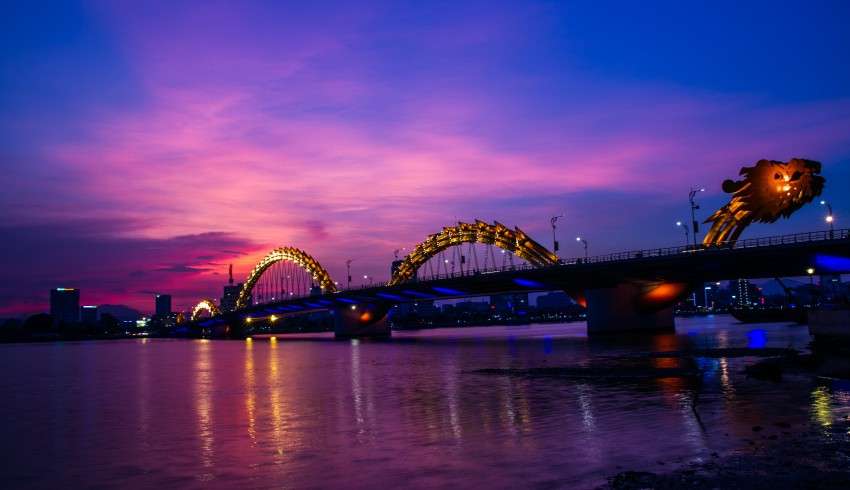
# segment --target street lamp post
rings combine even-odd
[[[556,224],[558,219],[564,217],[564,214],[560,215],[554,216],[550,218],[550,223],[552,228],[553,238],[553,252],[557,255],[559,248],[559,244],[556,237]]]
[[[350,267],[353,260],[354,259],[347,259],[346,261],[347,273],[347,289],[351,289],[351,284],[352,280],[351,271]]]
[[[685,237],[685,245],[686,249],[688,247],[690,242],[689,238],[689,234],[688,227],[681,221],[677,221],[676,224],[677,227],[681,227],[683,229]]]
[[[364,275],[363,278],[364,280],[368,280],[369,282],[369,286],[373,285],[372,284],[372,277],[368,275]]]
[[[819,204],[826,206],[827,210],[827,215],[825,219],[829,226],[829,234],[830,238],[833,238],[834,230],[834,218],[832,209],[830,203],[822,199]]]
[[[588,244],[587,240],[582,238],[583,237],[576,237],[576,241],[582,243],[584,248],[585,262],[587,261],[588,257]]]
[[[807,271],[806,271],[810,278],[810,285],[814,285],[813,277],[815,272],[816,271],[812,268],[808,268]]]
[[[695,197],[698,192],[703,192],[706,190],[703,188],[697,188],[691,187],[689,194],[689,199],[691,215],[692,219],[693,235],[693,244],[696,249],[697,243],[697,235],[699,232],[699,226],[695,216],[695,211],[699,209],[699,205],[695,201]]]

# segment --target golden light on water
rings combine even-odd
[[[819,386],[814,389],[811,394],[811,410],[813,418],[821,425],[824,427],[828,427],[832,425],[833,421],[833,417],[830,405],[830,396],[827,388],[823,386]]]

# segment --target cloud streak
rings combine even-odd
[[[776,100],[749,93],[719,92],[666,80],[641,81],[598,76],[558,43],[557,13],[538,5],[469,6],[448,17],[435,10],[374,5],[374,9],[314,8],[280,10],[273,4],[216,4],[200,9],[169,5],[169,16],[156,4],[119,5],[108,1],[91,12],[90,19],[109,37],[116,59],[105,59],[126,77],[128,100],[96,103],[62,116],[64,132],[42,130],[43,112],[25,111],[3,124],[22,134],[0,157],[14,184],[1,199],[6,236],[20,237],[3,250],[19,286],[0,292],[0,314],[42,307],[47,288],[70,281],[92,292],[90,302],[126,302],[149,310],[138,290],[173,292],[182,308],[198,297],[220,295],[222,265],[232,262],[240,278],[273,246],[294,245],[316,256],[336,277],[343,277],[345,259],[355,258],[359,272],[386,279],[393,250],[415,243],[453,221],[480,218],[520,226],[545,242],[549,214],[567,212],[565,226],[593,234],[598,253],[620,247],[669,245],[675,234],[653,244],[644,232],[652,220],[674,221],[683,190],[696,183],[709,186],[709,198],[719,200],[719,182],[760,158],[808,157],[825,161],[827,172],[847,176],[850,98]],[[17,264],[36,263],[30,272]]]

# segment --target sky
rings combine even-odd
[[[821,161],[838,227],[850,220],[850,1],[758,2],[443,2],[121,1],[85,2],[5,2],[0,22],[0,253],[0,317],[45,311],[50,287],[79,287],[84,304],[124,304],[150,312],[154,293],[172,293],[175,308],[188,308],[202,297],[219,297],[231,262],[238,281],[273,247],[288,245],[306,250],[342,282],[346,259],[353,258],[352,275],[387,280],[394,249],[408,248],[457,220],[498,220],[550,245],[549,216],[564,214],[559,229],[563,257],[584,254],[573,237],[586,236],[591,254],[680,244],[684,238],[674,221],[688,219],[687,193],[692,185],[707,188],[699,197],[702,219],[727,200],[719,184],[760,159],[810,158]],[[824,208],[813,203],[782,223],[752,226],[744,238],[823,229]]]

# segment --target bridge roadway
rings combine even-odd
[[[395,304],[520,292],[563,290],[587,304],[589,334],[629,330],[656,330],[673,328],[672,306],[703,283],[742,278],[761,278],[805,276],[810,268],[817,274],[850,273],[850,229],[741,240],[728,247],[675,247],[624,252],[567,261],[561,264],[538,268],[526,266],[449,275],[392,286],[384,284],[253,306],[196,322],[197,326],[214,335],[240,336],[250,332],[249,322],[273,315],[281,316],[333,309],[338,317],[337,335],[342,337],[390,334],[384,318],[386,311]]]

